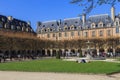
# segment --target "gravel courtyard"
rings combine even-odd
[[[77,74],[63,73],[49,73],[39,72],[41,73],[37,72],[12,72],[4,71],[0,71],[0,80],[120,80],[120,74],[108,75],[110,76],[104,75],[95,75],[89,74],[91,75],[85,74]]]

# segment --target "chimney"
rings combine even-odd
[[[37,22],[37,25],[38,27],[41,26],[42,23],[41,22]]]
[[[112,6],[111,11],[111,17],[114,22],[115,20],[115,8],[116,7]]]
[[[29,21],[26,23],[31,26],[31,22]]]
[[[82,21],[84,25],[86,21],[86,14],[83,14],[82,17]]]
[[[13,20],[13,17],[12,16],[8,16],[8,20],[11,21]]]

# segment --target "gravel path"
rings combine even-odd
[[[35,72],[12,72],[4,71],[0,71],[0,80],[120,80],[120,74],[113,75],[109,76],[105,75],[94,75],[80,74],[76,74],[62,73],[49,73],[39,72],[41,73],[37,72],[39,73]]]

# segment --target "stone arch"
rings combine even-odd
[[[56,56],[56,50],[53,50],[52,52],[52,56]]]
[[[113,54],[113,49],[112,48],[108,48],[107,51],[108,52],[112,52]]]
[[[62,56],[62,52],[63,53],[61,49],[59,51],[60,56]]]
[[[44,49],[40,52],[42,52],[42,56],[45,56],[45,49]]]
[[[10,52],[11,51],[7,50],[5,52],[4,50],[4,54],[6,57],[10,57]]]
[[[105,51],[104,48],[100,48],[99,51],[101,53],[103,53]]]
[[[71,52],[74,53],[75,53],[75,49],[71,49]]]
[[[117,56],[120,56],[120,48],[118,46],[115,50],[115,54],[116,53],[115,55]]]
[[[37,50],[36,52],[38,57],[41,57],[42,55],[42,50]]]

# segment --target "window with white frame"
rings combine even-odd
[[[74,36],[74,32],[71,32],[71,36]]]
[[[47,34],[47,38],[50,38],[50,34]]]
[[[11,25],[11,29],[14,30],[16,29],[14,25]]]
[[[117,20],[116,22],[116,26],[119,26],[119,22]]]
[[[95,37],[96,33],[95,35],[95,31],[92,31],[92,37]]]
[[[62,33],[59,33],[59,37],[62,37]]]
[[[95,28],[95,23],[92,23],[91,26],[91,28]]]
[[[102,30],[100,31],[99,32],[99,36],[103,36],[103,30]]]
[[[78,36],[80,36],[80,31],[78,31]]]
[[[64,35],[66,38],[68,35],[66,31]]]
[[[84,32],[84,37],[88,37],[88,32]]]
[[[103,27],[103,22],[99,22],[98,27]]]
[[[111,36],[111,30],[107,30],[107,35],[110,36]]]

